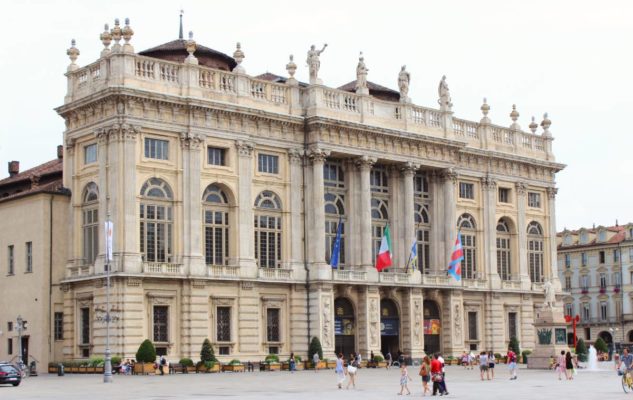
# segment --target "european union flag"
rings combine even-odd
[[[334,269],[338,269],[339,259],[341,239],[342,227],[342,221],[340,217],[338,223],[337,228],[337,232],[335,240],[332,251],[331,262],[331,267]]]

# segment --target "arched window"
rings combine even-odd
[[[338,228],[340,222],[341,236],[339,251],[338,268],[344,268],[345,260],[345,217],[344,194],[326,192],[324,196],[325,204],[325,214],[326,262],[331,265],[332,254],[335,242]]]
[[[417,259],[418,268],[422,274],[427,274],[430,272],[430,221],[428,209],[428,205],[420,203],[416,201],[415,206],[415,211],[414,215],[416,226]]]
[[[281,216],[281,202],[278,196],[271,191],[264,190],[258,195],[255,201],[254,229],[255,241],[255,257],[258,261],[260,267],[267,268],[279,268],[281,264],[282,239]]]
[[[225,192],[216,184],[211,184],[206,189],[203,195],[204,235],[204,247],[205,261],[207,265],[223,265],[227,264],[229,253],[229,215],[228,198]]]
[[[464,260],[462,264],[462,277],[466,279],[475,279],[477,270],[476,261],[476,226],[474,218],[469,214],[462,214],[458,220],[458,227],[461,233],[462,243],[464,255]]]
[[[157,178],[151,178],[144,183],[141,189],[140,220],[140,248],[144,261],[149,262],[172,262],[173,227],[173,192],[167,183],[161,179]]]
[[[496,229],[497,267],[497,272],[502,280],[511,280],[511,265],[510,230],[509,226],[506,220],[502,218],[498,221]]]
[[[543,282],[543,262],[544,246],[543,231],[541,226],[538,222],[532,221],[528,226],[527,230],[528,240],[528,265],[530,278],[532,282]]]
[[[86,186],[83,192],[82,201],[82,237],[83,245],[82,256],[84,265],[93,265],[98,254],[99,230],[98,210],[99,206],[98,201],[98,187],[94,182],[90,182]]]

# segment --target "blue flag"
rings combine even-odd
[[[341,239],[342,221],[340,217],[338,223],[337,228],[337,232],[335,240],[332,251],[331,262],[331,267],[334,269],[338,269],[339,259]]]
[[[411,249],[410,260],[411,272],[415,271],[417,265],[417,261],[418,257],[417,254],[417,240],[414,240]]]

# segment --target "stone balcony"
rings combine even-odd
[[[228,279],[236,279],[240,278],[240,267],[234,265],[228,266],[230,265],[207,265],[208,276],[213,278]]]
[[[361,282],[367,282],[368,278],[368,275],[366,271],[358,270],[339,270],[337,269],[332,271],[332,279],[335,281]]]
[[[151,274],[175,276],[185,276],[183,265],[174,263],[152,262],[143,262],[143,270],[142,268],[144,274]]]
[[[293,268],[258,268],[258,278],[262,280],[287,281],[293,280]]]
[[[75,278],[89,276],[94,275],[94,265],[83,265],[81,266],[74,266],[67,269],[66,274],[67,278]]]
[[[452,113],[410,104],[383,100],[367,95],[361,95],[320,85],[301,87],[297,84],[279,83],[254,78],[243,73],[228,72],[197,65],[166,61],[130,53],[115,52],[108,55],[89,65],[68,72],[68,90],[65,100],[66,105],[91,96],[97,92],[113,88],[159,93],[164,96],[172,96],[176,102],[183,98],[212,102],[217,105],[223,103],[289,117],[317,117],[387,129],[443,140],[450,139],[456,145],[501,152],[550,161],[554,160],[551,150],[552,135],[542,135],[492,124],[469,121],[453,117]]]

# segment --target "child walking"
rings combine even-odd
[[[404,390],[406,389],[407,393],[405,394],[410,395],[411,393],[408,387],[408,381],[412,379],[409,377],[407,367],[405,362],[401,366],[401,374],[400,381],[401,389],[398,395],[402,395]]]

